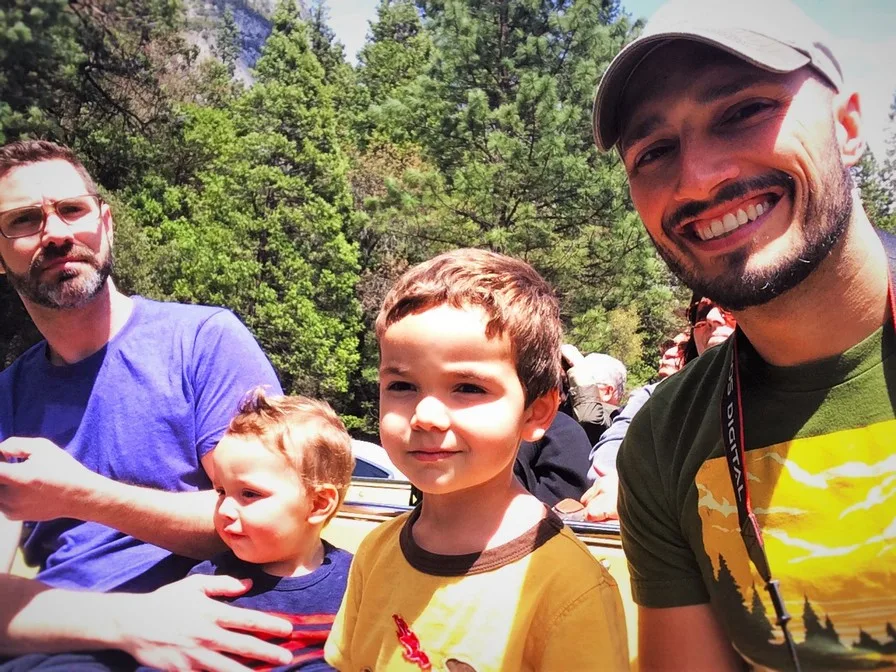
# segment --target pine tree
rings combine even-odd
[[[768,618],[767,611],[754,582],[752,586],[753,599],[752,597],[751,616],[757,636],[767,642],[772,640],[774,636],[774,630],[772,625]]]
[[[370,39],[359,52],[358,80],[360,85],[366,88],[371,104],[381,104],[391,96],[398,88],[409,83],[427,69],[432,52],[432,44],[429,34],[424,29],[419,13],[412,0],[381,0],[377,8],[377,19],[371,24]]]
[[[824,636],[824,629],[807,596],[804,596],[803,622],[805,630],[805,638],[807,641],[814,638]]]
[[[862,202],[868,217],[875,226],[888,230],[893,230],[896,225],[896,193],[892,188],[892,178],[878,162],[870,149],[865,152],[860,161],[852,170],[853,179],[860,190]]]
[[[834,625],[832,621],[828,615],[826,615],[823,637],[833,644],[842,647],[842,643]]]
[[[242,53],[241,36],[232,10],[228,5],[223,14],[217,31],[215,43],[215,53],[225,66],[230,77],[234,76],[236,65]]]
[[[853,644],[853,648],[858,648],[878,652],[882,651],[883,645],[860,627],[858,640]]]
[[[270,36],[257,63],[255,84],[226,110],[185,105],[181,152],[193,156],[194,173],[177,184],[149,189],[131,202],[144,227],[155,225],[156,240],[166,261],[158,271],[166,296],[179,300],[227,305],[249,325],[277,370],[285,391],[327,398],[339,408],[345,405],[345,394],[358,366],[359,307],[354,291],[358,278],[357,251],[345,235],[352,214],[345,159],[336,140],[334,111],[328,88],[323,83],[323,70],[310,48],[307,25],[293,2],[286,0],[277,7]]]
[[[376,111],[375,127],[401,145],[419,145],[423,161],[435,167],[434,175],[421,176],[402,198],[418,213],[427,210],[427,217],[406,234],[443,246],[484,246],[528,259],[561,291],[566,315],[579,315],[597,306],[606,313],[625,307],[638,319],[634,330],[651,343],[673,322],[668,273],[660,262],[627,197],[626,177],[615,154],[599,155],[593,145],[590,114],[592,95],[601,70],[634,28],[619,12],[619,2],[591,0],[503,0],[485,3],[468,0],[420,0],[424,26],[433,41],[433,52],[426,70],[410,82],[395,87]],[[626,364],[635,365],[649,357],[649,367],[655,367],[654,348],[633,348],[621,339],[629,332],[627,328],[608,334],[621,340],[607,343],[606,334],[577,332],[576,340],[599,344],[604,351],[627,354]]]
[[[717,591],[722,601],[726,604],[726,608],[732,608],[727,605],[735,605],[734,610],[744,614],[747,612],[746,606],[740,589],[724,557],[725,556],[719,555],[719,569],[716,577]]]

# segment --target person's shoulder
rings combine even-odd
[[[559,534],[555,537],[553,553],[562,558],[562,565],[564,573],[568,572],[583,579],[590,578],[593,584],[616,586],[616,582],[590,550],[576,535],[568,526],[564,525]]]
[[[683,369],[656,384],[644,406],[652,410],[659,407],[690,406],[694,403],[695,397],[713,393],[718,387],[731,346],[731,339],[720,345],[708,349],[701,356],[687,364]]]
[[[332,544],[325,540],[322,540],[324,547],[324,556],[325,562],[329,562],[337,569],[347,569],[350,565],[353,558],[353,554],[346,550]]]
[[[135,308],[143,319],[151,319],[174,320],[181,323],[191,323],[200,325],[214,318],[227,320],[236,318],[230,310],[223,307],[198,304],[188,304],[165,301],[159,301],[139,296],[134,296]]]
[[[591,552],[585,544],[565,525],[560,522],[560,529],[552,538],[533,552],[528,562],[528,575],[534,578],[531,582],[527,580],[527,591],[531,593],[540,593],[545,596],[547,610],[561,611],[570,605],[584,599],[597,599],[607,591],[611,593],[618,591],[618,585],[609,572]]]
[[[46,350],[47,344],[43,339],[29,348],[12,362],[11,364],[0,372],[0,386],[7,384],[21,371],[26,371],[35,365],[46,359]]]

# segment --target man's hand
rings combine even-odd
[[[618,475],[615,471],[599,478],[595,482],[583,495],[580,501],[585,507],[586,520],[593,521],[618,520],[617,505],[617,499],[619,483]]]
[[[194,575],[144,595],[118,595],[121,607],[118,623],[122,648],[143,664],[166,671],[205,670],[212,672],[245,672],[248,668],[223,654],[232,654],[277,665],[285,665],[291,661],[293,655],[287,650],[249,634],[255,633],[286,637],[293,631],[289,621],[258,611],[236,607],[214,600],[213,596],[239,596],[251,587],[251,581],[225,576]]]
[[[0,511],[12,520],[42,521],[62,517],[79,517],[73,507],[91,493],[101,477],[89,470],[63,450],[47,439],[14,437],[0,443],[0,485]]]

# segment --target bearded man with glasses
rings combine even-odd
[[[281,391],[274,370],[247,329],[228,311],[218,308],[162,303],[122,294],[113,283],[113,216],[83,165],[68,148],[44,141],[22,141],[0,147],[0,271],[16,291],[44,339],[0,374],[0,568],[7,568],[19,540],[26,562],[38,567],[37,581],[0,573],[0,654],[17,657],[0,661],[0,671],[38,669],[133,669],[137,661],[162,669],[235,669],[222,651],[274,663],[290,661],[289,652],[247,634],[226,629],[267,632],[282,636],[292,631],[290,623],[260,612],[243,610],[209,599],[215,595],[238,596],[248,586],[228,577],[194,577],[178,582],[198,559],[206,559],[223,548],[212,523],[217,496],[211,485],[211,453],[247,391],[261,384]]]

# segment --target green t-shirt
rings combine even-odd
[[[839,357],[798,367],[781,368],[767,365],[738,331],[748,485],[753,509],[761,527],[772,573],[779,583],[791,620],[790,627],[804,669],[871,669],[896,664],[896,334],[888,325]],[[662,384],[633,420],[617,459],[621,484],[619,504],[624,549],[629,560],[634,600],[643,606],[661,608],[711,602],[733,645],[752,663],[778,668],[791,666],[767,591],[748,559],[739,530],[736,504],[723,449],[719,406],[731,341],[711,350]]]

